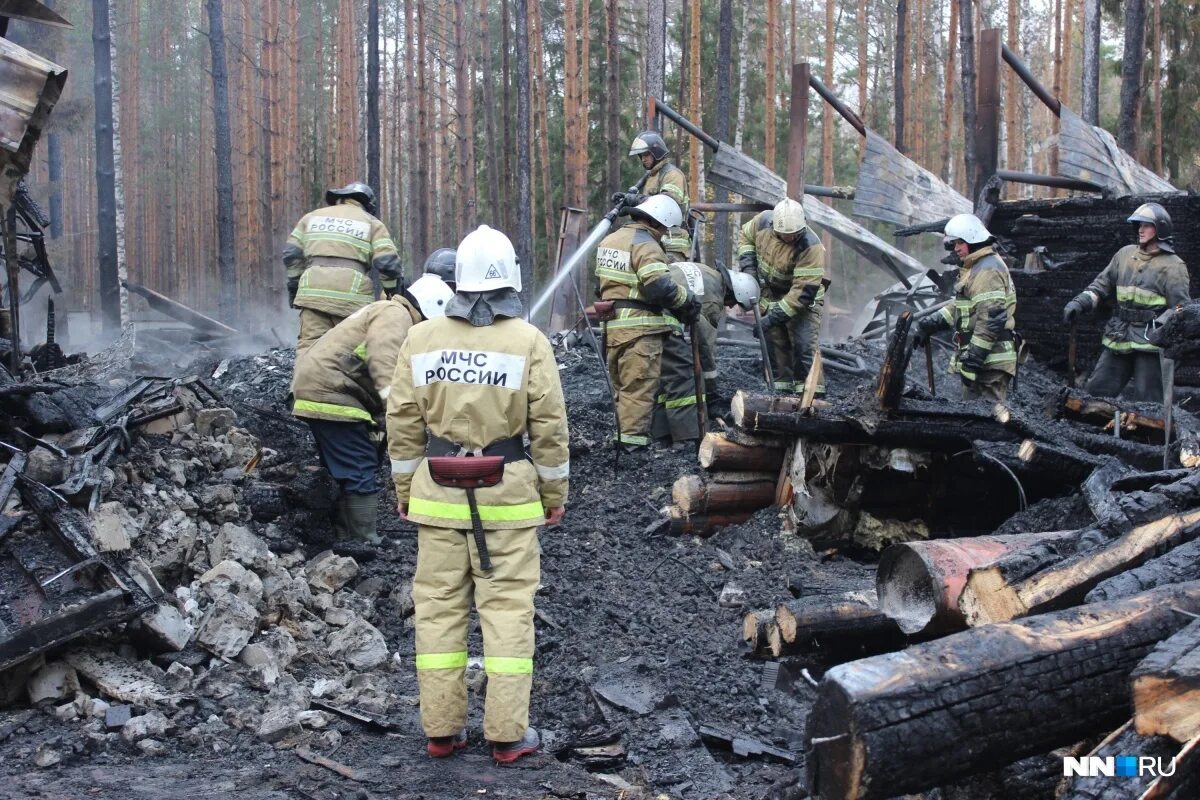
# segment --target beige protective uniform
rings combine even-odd
[[[680,168],[664,159],[649,170],[648,177],[641,192],[647,197],[662,193],[667,195],[677,202],[684,220],[688,219],[690,201],[686,176]],[[677,260],[691,260],[691,240],[687,227],[671,227],[660,244],[668,254],[668,263]],[[682,259],[672,254],[682,254]]]
[[[401,269],[397,250],[385,225],[353,199],[345,199],[334,205],[317,209],[303,216],[289,236],[283,254],[289,281],[299,280],[293,304],[300,309],[300,333],[297,348],[299,354],[343,319],[376,299],[369,271],[372,265],[379,270],[383,288],[390,292],[396,288]]]
[[[668,336],[682,336],[682,324],[669,310],[681,306],[687,298],[687,290],[672,280],[664,250],[644,222],[634,222],[623,226],[603,239],[597,249],[595,272],[599,280],[599,299],[616,301],[616,318],[604,323],[609,373],[613,384],[619,425],[618,441],[622,444],[644,446],[650,443],[651,422],[659,386],[663,350]]]
[[[1012,334],[1015,327],[1016,297],[1015,289],[1005,264],[990,245],[970,253],[964,260],[955,285],[955,300],[939,312],[944,323],[955,331],[956,350],[951,358],[949,371],[963,377],[963,399],[982,398],[1000,402],[1006,400],[1009,381],[1016,372],[1017,356]]]
[[[416,661],[423,727],[428,737],[453,736],[465,726],[467,714],[466,670],[468,619],[472,597],[479,614],[484,643],[484,667],[488,677],[483,734],[492,742],[519,741],[526,731],[534,652],[533,596],[540,579],[540,553],[536,529],[544,520],[544,509],[563,506],[567,500],[569,465],[566,411],[557,368],[549,341],[536,328],[519,319],[502,319],[480,328],[450,316],[414,326],[400,351],[387,413],[389,449],[397,498],[418,526],[418,556],[413,588],[416,630]],[[471,533],[470,510],[464,490],[437,485],[431,476],[425,453],[428,433],[473,450],[526,434],[530,459],[507,463],[501,483],[475,491],[493,567],[492,572],[482,572]]]
[[[756,261],[759,281],[763,289],[759,312],[764,315],[775,305],[787,315],[787,323],[769,328],[766,332],[777,391],[801,392],[819,348],[820,328],[825,290],[821,280],[825,277],[826,252],[818,237],[808,228],[792,243],[784,242],[772,229],[773,211],[765,210],[741,227],[738,249],[739,261],[752,256]],[[816,387],[817,394],[823,394],[825,390],[823,383]]]

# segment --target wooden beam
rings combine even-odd
[[[805,157],[807,152],[810,65],[806,62],[792,65],[791,96],[787,166],[787,193],[789,197],[800,201],[805,185]]]

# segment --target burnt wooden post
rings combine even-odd
[[[999,29],[992,28],[983,31],[980,38],[977,95],[977,115],[975,135],[977,163],[972,189],[972,197],[975,209],[979,209],[981,203],[980,192],[998,170],[1001,97],[1000,71],[1002,40]]]
[[[20,292],[19,288],[20,268],[17,252],[16,219],[17,218],[15,204],[10,204],[4,217],[3,236],[3,244],[5,260],[11,331],[11,341],[10,368],[14,376],[20,376],[21,351],[20,342]]]
[[[787,193],[789,197],[800,200],[804,191],[805,179],[805,166],[808,132],[809,86],[810,65],[806,62],[796,64],[792,66],[790,121],[787,164]]]

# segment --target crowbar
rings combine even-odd
[[[935,377],[933,357],[933,347],[931,339],[926,339],[924,346],[928,387],[931,395],[936,396]]]

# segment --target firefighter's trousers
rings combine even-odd
[[[801,393],[819,347],[822,303],[800,310],[784,324],[771,327],[766,331],[775,383],[775,391]],[[823,380],[816,388],[816,395],[822,395],[826,392]]]
[[[977,380],[969,383],[964,381],[962,396],[963,400],[983,399],[995,402],[1004,402],[1006,399],[1011,376],[1001,370],[981,370],[977,375]]]
[[[300,308],[299,319],[299,333],[296,351],[298,356],[311,346],[323,335],[345,318],[308,308]]]
[[[1116,398],[1119,394],[1132,401],[1153,402],[1162,402],[1162,376],[1159,352],[1135,351],[1121,354],[1106,347],[1102,351],[1097,363],[1086,385],[1086,391],[1092,395]]]
[[[467,691],[464,678],[467,661],[468,620],[473,597],[480,619],[484,650],[484,667],[487,677],[484,723],[485,739],[495,742],[518,741],[528,725],[534,649],[534,594],[540,580],[540,550],[536,528],[486,531],[486,540],[493,566],[491,573],[481,573],[472,531],[422,526],[418,527],[418,555],[413,587],[416,657],[422,726],[427,737],[450,736],[464,728],[467,720]]]
[[[687,441],[699,439],[699,426],[696,412],[697,398],[691,347],[682,335],[674,334],[666,337],[661,361],[660,382],[651,428],[652,435],[655,440]]]
[[[626,341],[609,342],[607,348],[607,365],[616,396],[615,402],[619,419],[619,440],[623,445],[644,446],[650,443],[651,421],[659,386],[661,365],[667,332],[642,335]]]

